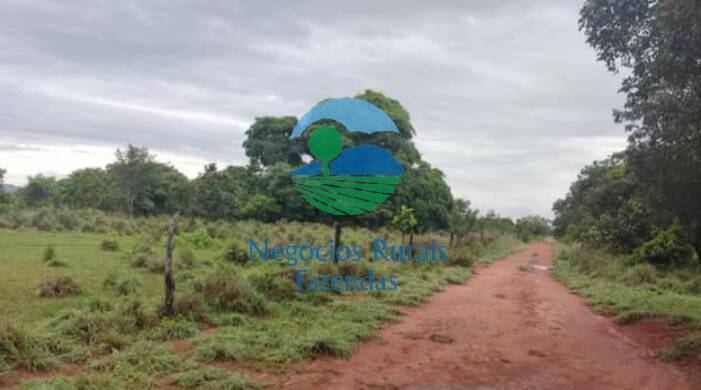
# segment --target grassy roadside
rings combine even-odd
[[[478,259],[492,259],[520,249],[523,243],[509,236],[495,236],[455,250],[450,264],[414,265],[380,264],[372,267],[379,274],[398,273],[399,289],[393,292],[325,292],[309,294],[298,293],[286,267],[239,263],[240,248],[231,245],[232,232],[237,231],[236,242],[248,236],[282,237],[289,242],[308,237],[326,238],[328,231],[321,226],[297,224],[288,226],[252,224],[221,232],[199,229],[183,235],[176,252],[178,318],[158,321],[155,314],[161,298],[162,276],[158,273],[162,241],[133,235],[67,232],[39,232],[32,230],[0,230],[0,295],[0,385],[12,375],[12,370],[49,371],[68,363],[78,364],[83,370],[69,377],[57,376],[49,380],[23,382],[20,387],[28,389],[151,388],[169,384],[184,388],[239,389],[258,388],[258,384],[237,373],[212,367],[212,363],[225,361],[268,370],[283,370],[287,364],[314,356],[350,356],[354,343],[372,337],[381,324],[399,314],[397,305],[419,305],[448,283],[461,283],[471,276],[469,263]],[[79,288],[79,293],[49,299],[38,296],[37,285],[68,276]],[[352,243],[368,242],[378,233],[392,240],[391,234],[347,229],[345,237]],[[177,355],[164,341],[192,338],[192,348],[184,355]],[[335,272],[364,273],[369,265],[361,263]],[[55,257],[50,262],[45,259],[48,247],[54,247]],[[110,250],[105,241],[115,242],[117,250]],[[201,329],[219,327],[213,335]],[[331,271],[318,266],[313,270],[320,273]]]
[[[696,270],[674,270],[662,271],[646,264],[630,265],[622,258],[576,244],[557,243],[554,275],[571,289],[584,298],[595,311],[614,316],[619,324],[629,324],[646,317],[657,317],[666,319],[671,323],[684,323],[690,328],[691,332],[677,341],[673,346],[658,352],[660,359],[673,360],[680,358],[701,358],[701,296],[697,289],[701,289],[701,277]]]

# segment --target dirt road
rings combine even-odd
[[[507,389],[691,389],[684,375],[672,365],[653,360],[650,351],[618,332],[609,319],[593,314],[579,298],[560,285],[547,270],[541,269],[552,265],[553,245],[539,242],[482,270],[464,285],[451,286],[420,308],[409,308],[399,322],[383,329],[375,340],[360,345],[349,360],[322,359],[306,364],[295,373],[286,376],[281,384],[290,389]],[[534,262],[541,266],[528,270],[527,265]]]

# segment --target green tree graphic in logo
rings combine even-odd
[[[324,126],[315,130],[309,140],[309,149],[314,157],[321,161],[321,172],[322,176],[330,176],[330,171],[329,169],[330,161],[335,158],[341,153],[343,145],[343,141],[341,136],[335,128],[328,126]]]
[[[313,131],[308,141],[309,151],[315,157],[316,161],[292,171],[294,186],[308,203],[325,212],[335,215],[360,215],[374,210],[395,191],[404,168],[389,152],[375,145],[365,145],[343,148],[343,138],[337,129],[331,126],[322,126]],[[319,104],[302,117],[292,132],[291,138],[297,138],[306,129],[315,122],[326,119],[332,119],[346,127],[349,131],[371,133],[379,131],[398,132],[395,124],[385,113],[370,103],[356,99],[332,99]]]

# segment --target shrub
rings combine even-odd
[[[251,284],[255,289],[263,294],[267,298],[273,300],[293,299],[296,295],[295,269],[287,268],[278,270],[266,268],[249,276],[249,280]]]
[[[43,253],[43,257],[42,258],[44,262],[49,262],[57,259],[57,253],[55,247],[52,245],[48,245],[45,249]]]
[[[115,289],[118,295],[127,296],[136,293],[142,286],[141,282],[134,278],[127,278],[121,280],[116,284]]]
[[[222,368],[204,367],[183,372],[172,376],[173,382],[182,388],[187,389],[216,390],[222,389],[231,390],[248,390],[261,388],[260,386],[241,375]]]
[[[684,238],[682,228],[678,223],[674,223],[668,228],[660,231],[650,240],[634,251],[633,258],[638,261],[665,267],[671,267],[687,265],[693,261],[694,257],[694,251],[692,247],[687,244]]]
[[[153,255],[154,254],[150,253],[140,252],[142,253],[137,253],[132,256],[132,258],[131,263],[133,267],[140,268],[144,268],[148,266],[153,260]]]
[[[248,285],[233,267],[221,267],[209,274],[198,287],[200,293],[202,293],[206,303],[211,307],[220,310],[228,310],[257,315],[261,315],[267,313],[267,308],[263,297]]]
[[[636,264],[626,270],[623,277],[625,281],[632,285],[636,285],[644,283],[648,283],[652,284],[656,282],[657,278],[657,270],[653,265],[649,264]]]
[[[63,276],[52,279],[46,280],[40,283],[37,293],[39,297],[63,297],[81,294],[81,289],[75,281],[69,276]]]
[[[197,325],[189,321],[174,319],[163,319],[157,331],[157,337],[162,340],[173,340],[182,339],[194,336],[200,332]]]
[[[109,301],[97,298],[92,298],[88,303],[88,307],[89,311],[96,312],[105,312],[110,311],[113,309],[112,305]]]
[[[200,228],[190,233],[183,233],[179,235],[178,240],[180,243],[184,243],[188,244],[193,247],[199,249],[206,249],[211,248],[217,245],[217,240],[213,238],[210,235],[207,230],[203,228]]]
[[[103,279],[102,285],[104,289],[110,289],[116,287],[116,286],[118,282],[118,276],[116,273],[112,272],[113,273],[108,274],[108,276]]]
[[[154,326],[159,322],[155,314],[147,314],[141,301],[137,300],[132,300],[123,307],[121,313],[123,319],[130,325],[131,325],[137,329],[143,329]]]
[[[13,364],[25,369],[32,371],[42,371],[54,366],[57,362],[56,358],[51,355],[46,344],[36,336],[11,325],[5,325],[0,328],[0,363],[3,363],[9,370],[9,364]]]
[[[658,355],[663,361],[671,361],[683,358],[692,358],[701,359],[701,332],[697,331],[698,332],[693,332],[677,340],[674,345],[660,352]]]
[[[176,263],[179,267],[189,269],[193,268],[196,262],[196,256],[193,250],[189,247],[183,247],[176,250],[176,255],[177,259]]]
[[[139,341],[125,349],[111,356],[111,358],[103,362],[99,362],[97,368],[106,371],[110,371],[118,373],[140,372],[149,375],[156,375],[170,372],[178,366],[180,362],[180,358],[166,347],[158,343],[145,341]]]
[[[234,263],[241,264],[246,264],[248,261],[248,255],[245,249],[243,249],[239,243],[235,242],[229,242],[226,246],[222,254],[222,258],[227,261]]]
[[[155,273],[163,273],[165,269],[165,264],[164,260],[160,259],[153,258],[147,263],[146,267],[150,272]]]
[[[467,249],[463,248],[449,248],[446,254],[448,258],[445,265],[452,266],[457,266],[470,267],[475,263],[475,259],[471,253]]]
[[[100,247],[102,251],[105,251],[114,252],[119,250],[119,246],[116,240],[110,240],[106,239],[101,242],[101,246]]]
[[[252,358],[253,353],[250,349],[250,345],[238,341],[241,340],[230,340],[225,337],[210,337],[200,339],[196,342],[193,351],[193,356],[199,361],[205,362],[226,361],[234,361],[239,362],[248,360]]]
[[[176,296],[174,307],[176,315],[196,321],[203,322],[207,321],[207,315],[208,309],[202,295],[192,292]]]

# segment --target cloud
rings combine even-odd
[[[576,28],[580,1],[444,1],[428,3],[416,0],[332,2],[318,0],[286,3],[233,1],[204,3],[119,1],[95,5],[86,1],[62,2],[34,1],[4,1],[0,24],[0,145],[21,145],[32,150],[13,150],[0,146],[0,165],[8,169],[8,182],[23,182],[25,176],[49,169],[63,175],[82,165],[99,166],[111,160],[114,148],[130,143],[145,145],[193,177],[206,161],[235,164],[247,161],[241,147],[246,129],[257,115],[300,115],[322,98],[351,96],[367,88],[378,89],[401,101],[410,112],[418,133],[417,144],[426,159],[443,170],[456,196],[468,197],[482,210],[493,209],[505,215],[550,214],[550,204],[563,194],[581,166],[625,146],[625,133],[611,121],[611,109],[623,103],[616,91],[620,79],[607,73]]]

